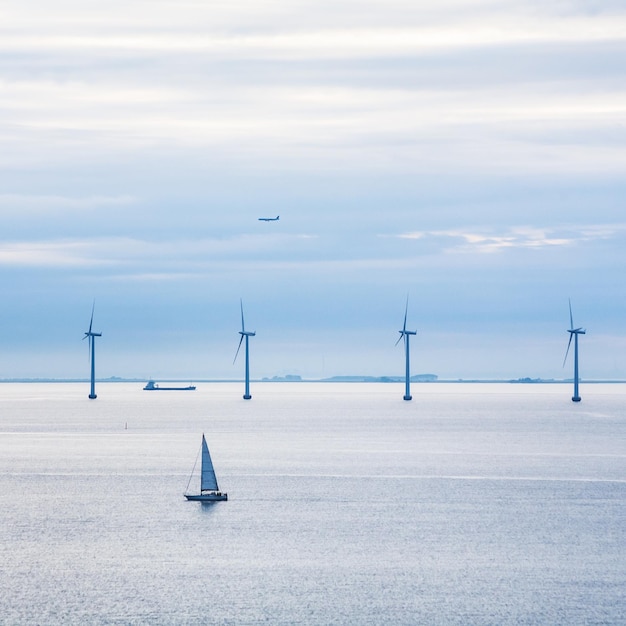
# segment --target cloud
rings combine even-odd
[[[277,28],[276,23],[260,21],[255,29],[238,28],[242,8],[238,6],[226,28],[211,27],[209,13],[201,10],[192,14],[198,22],[207,24],[201,32],[193,32],[199,27],[190,20],[169,25],[159,24],[158,13],[153,11],[151,19],[133,22],[131,17],[121,30],[119,22],[104,18],[99,22],[56,21],[36,35],[25,29],[19,32],[6,29],[0,49],[15,52],[56,51],[100,51],[144,54],[148,52],[209,54],[223,58],[320,59],[333,59],[411,56],[427,54],[444,49],[507,46],[515,44],[559,43],[582,43],[623,40],[626,29],[626,15],[622,12],[560,15],[513,9],[507,13],[495,11],[485,17],[480,11],[455,17],[448,12],[437,15],[423,11],[403,12],[406,17],[401,24],[387,6],[377,22],[370,25],[346,24],[336,20],[329,26],[320,9],[311,12],[305,26],[285,19]]]
[[[477,230],[473,231],[453,229],[447,230],[417,231],[404,233],[394,236],[400,239],[415,240],[439,240],[444,252],[449,253],[467,254],[474,253],[496,253],[518,248],[527,249],[533,249],[557,247],[570,247],[585,242],[612,239],[623,237],[626,232],[626,224],[616,224],[612,225],[592,225],[564,228],[540,228],[524,226],[518,226],[509,228],[504,232],[497,233]]]
[[[136,203],[136,198],[127,195],[106,197],[106,196],[73,197],[69,196],[56,196],[21,194],[0,194],[0,210],[4,216],[14,213],[23,218],[25,212],[29,216],[33,214],[53,214],[57,215],[88,212],[94,210],[115,207],[127,207]]]
[[[328,16],[329,3],[271,3],[261,9],[250,2],[233,6],[190,3],[188,12],[174,11],[169,3],[130,3],[128,9],[112,11],[68,1],[52,11],[40,2],[38,12],[10,7],[0,47],[12,61],[3,66],[1,135],[6,148],[1,159],[6,167],[88,159],[104,160],[133,151],[132,157],[196,150],[236,159],[247,169],[269,165],[305,171],[321,166],[347,170],[358,159],[364,169],[377,170],[472,171],[497,176],[576,173],[590,177],[621,174],[626,153],[623,140],[616,141],[626,105],[619,57],[626,43],[626,13],[616,4],[600,10],[585,4],[538,8],[528,3],[445,2],[440,8],[398,1],[385,6],[367,5],[362,17],[353,2],[341,2]]]
[[[254,266],[259,267],[259,263],[266,263],[268,268],[282,257],[289,257],[308,240],[316,239],[309,235],[242,235],[220,239],[203,238],[187,239],[151,240],[129,237],[97,237],[85,239],[67,239],[47,241],[0,242],[0,266],[38,267],[44,269],[71,267],[79,268],[116,267],[123,271],[122,276],[134,280],[150,276],[152,281],[157,277],[179,276],[196,272],[215,271],[217,263],[221,269]],[[152,268],[146,273],[145,267]],[[137,268],[143,268],[138,274]]]
[[[0,266],[23,267],[35,267],[48,269],[69,267],[82,268],[93,266],[110,265],[112,261],[92,258],[89,253],[91,246],[86,243],[67,241],[69,242],[12,242],[0,244]]]

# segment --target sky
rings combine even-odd
[[[239,340],[241,299],[250,340],[251,378],[295,375],[313,379],[342,375],[403,375],[404,355],[398,340],[408,298],[407,328],[418,332],[411,340],[412,374],[431,373],[443,378],[571,378],[572,360],[562,367],[568,340],[570,297],[575,325],[588,329],[579,341],[582,379],[626,379],[626,67],[626,5],[621,1],[441,0],[321,0],[311,1],[109,0],[10,0],[0,3],[0,249],[0,377],[88,377],[88,345],[83,339],[95,300],[97,376],[190,379],[243,377],[243,358],[232,364]]]

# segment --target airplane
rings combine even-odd
[[[263,217],[258,218],[259,221],[263,221],[268,222],[273,221],[277,221],[281,218],[280,217],[278,214],[275,218]]]

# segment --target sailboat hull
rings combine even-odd
[[[199,494],[195,495],[191,494],[185,494],[185,497],[190,501],[212,502],[219,501],[226,501],[228,498],[226,493],[221,493],[217,493]]]

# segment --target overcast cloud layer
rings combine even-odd
[[[0,277],[4,293],[0,329],[0,377],[87,377],[87,345],[81,341],[95,300],[99,376],[206,378],[242,377],[242,363],[232,364],[239,337],[239,298],[243,298],[251,340],[253,377],[295,374],[314,378],[341,374],[402,375],[402,348],[395,345],[409,295],[409,327],[419,332],[413,343],[413,373],[434,373],[443,378],[571,377],[571,364],[563,369],[571,297],[575,325],[588,328],[581,340],[582,378],[626,378],[625,292],[626,250],[626,9],[623,2],[442,1],[328,2],[73,1],[4,3],[0,9]],[[280,214],[280,222],[262,223],[256,218]]]

